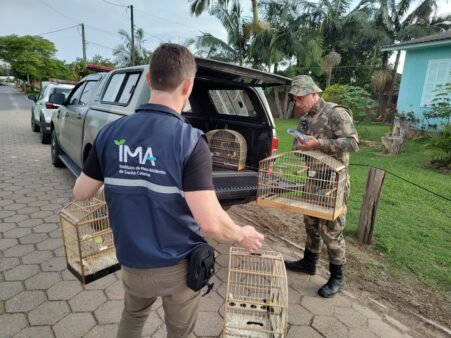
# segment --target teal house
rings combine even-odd
[[[384,47],[381,51],[392,51],[405,50],[406,52],[404,67],[400,85],[399,94],[397,102],[397,112],[406,114],[412,112],[418,120],[416,127],[423,129],[440,129],[443,121],[436,119],[426,119],[423,114],[428,111],[431,111],[431,103],[437,93],[436,89],[438,85],[451,83],[451,30]]]

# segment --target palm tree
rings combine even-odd
[[[120,36],[123,41],[123,44],[119,45],[113,50],[113,54],[116,58],[116,63],[120,66],[132,66],[131,49],[131,38],[127,31],[122,29],[118,31]],[[144,32],[142,28],[138,28],[134,33],[134,47],[133,49],[135,64],[138,65],[147,63],[151,53],[145,49],[144,44]]]
[[[201,15],[203,12],[208,10],[211,14],[212,10],[219,6],[223,7],[228,8],[230,2],[232,7],[236,6],[240,6],[240,0],[189,0],[192,2],[191,9],[191,13],[197,16]],[[247,23],[244,28],[244,33],[248,38],[252,35],[262,31],[270,29],[268,23],[259,19],[258,6],[257,0],[251,0],[252,8],[252,21]]]
[[[369,52],[380,37],[380,35],[368,21],[372,14],[365,5],[366,0],[363,1],[350,11],[350,0],[339,0],[335,1],[327,0],[321,0],[318,2],[301,2],[301,6],[303,13],[301,18],[307,26],[320,32],[324,40],[324,49],[329,52],[322,58],[321,67],[323,72],[327,74],[326,87],[330,84],[333,69],[343,59],[348,68],[341,72],[343,77],[346,73],[347,81],[357,77],[358,68],[353,68],[354,65],[364,63],[372,55]]]
[[[289,66],[285,71],[285,75],[292,76],[308,71],[310,66],[319,65],[322,53],[322,40],[318,32],[305,26],[300,18],[299,11],[301,1],[291,1],[287,0],[279,1],[268,1],[260,1],[261,9],[265,20],[269,23],[270,29],[256,33],[252,39],[249,51],[251,61],[254,67],[263,68],[270,71],[278,72],[279,66]],[[287,118],[291,115],[292,107],[288,98],[288,91],[274,87],[271,94],[274,94],[276,106],[276,114],[281,118]],[[280,94],[285,99],[281,102]]]
[[[279,63],[291,63],[291,59],[294,58],[298,67],[304,67],[308,69],[312,64],[319,64],[322,52],[322,40],[317,32],[305,25],[300,15],[298,14],[301,1],[292,1],[288,0],[278,1],[268,1],[261,1],[261,4],[265,17],[271,29],[255,34],[251,47],[251,57],[255,65],[265,63],[270,71],[274,65],[274,71],[277,71]]]
[[[204,33],[196,39],[195,46],[199,53],[204,56],[215,59],[236,63],[243,65],[247,59],[247,52],[249,47],[248,43],[248,39],[245,34],[244,28],[248,22],[242,16],[242,11],[239,2],[233,4],[230,10],[225,7],[218,4],[210,9],[210,13],[220,21],[227,33],[227,41],[224,41],[216,37],[209,33]]]

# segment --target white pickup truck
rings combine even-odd
[[[213,178],[218,198],[225,205],[248,202],[255,199],[259,161],[273,154],[279,146],[273,118],[262,87],[290,84],[291,80],[286,77],[208,59],[196,58],[197,70],[194,88],[188,104],[182,114],[193,126],[205,132],[217,129],[226,129],[236,131],[243,136],[247,144],[246,160],[244,169],[238,171],[220,167],[213,167]],[[53,114],[51,124],[51,156],[53,165],[60,167],[65,165],[74,175],[78,175],[92,147],[93,142],[100,129],[107,124],[125,115],[133,114],[136,108],[147,102],[150,94],[145,80],[148,66],[137,66],[86,76],[72,91],[66,99],[54,94],[49,101],[60,105],[59,109]]]

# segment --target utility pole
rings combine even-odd
[[[81,23],[82,39],[82,44],[83,56],[83,60],[86,64],[87,61],[86,56],[86,45],[85,32],[84,25],[85,24]]]
[[[131,11],[131,66],[135,66],[135,56],[134,49],[135,51],[134,38],[134,24],[133,9],[133,5],[129,5],[129,7]]]

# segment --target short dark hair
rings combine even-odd
[[[152,89],[169,92],[171,92],[175,90],[185,78],[194,77],[196,72],[196,65],[194,57],[186,47],[177,44],[169,43],[163,43],[153,52],[150,61],[150,85]]]

